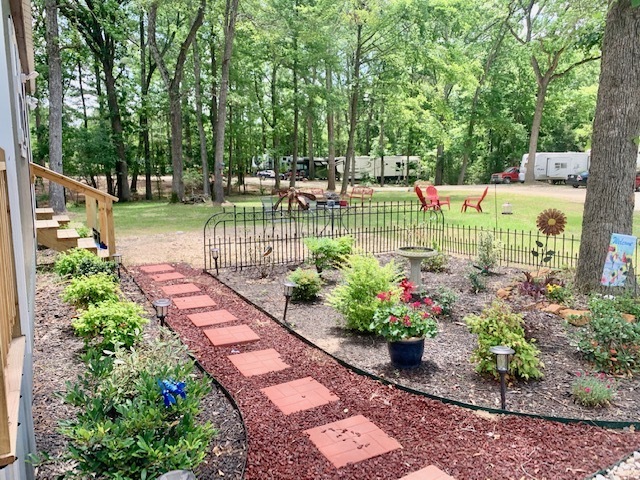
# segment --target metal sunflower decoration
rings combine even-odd
[[[309,200],[316,201],[316,196],[312,194],[304,192],[294,187],[291,187],[286,190],[282,190],[278,193],[280,197],[273,207],[274,212],[278,207],[286,198],[288,205],[288,211],[291,212],[291,210],[295,208],[303,210],[309,210]]]
[[[538,229],[544,234],[548,236],[554,236],[558,235],[564,231],[567,221],[567,219],[564,213],[556,209],[548,209],[541,212],[538,216],[536,222]]]

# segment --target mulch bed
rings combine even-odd
[[[167,321],[210,374],[229,390],[240,407],[248,429],[249,445],[246,479],[281,478],[367,478],[394,479],[433,464],[459,480],[497,478],[580,479],[613,463],[640,446],[640,435],[632,431],[607,430],[579,424],[566,424],[508,415],[488,415],[445,404],[387,386],[347,369],[323,352],[299,340],[271,318],[243,300],[231,290],[209,275],[185,265],[175,265],[176,269],[186,276],[186,280],[165,282],[161,285],[191,281],[221,306],[235,315],[239,322],[250,326],[260,337],[259,342],[231,348],[213,347],[200,328],[195,327],[183,312],[171,307]],[[338,469],[332,466],[310,441],[303,431],[355,415],[364,415],[402,445],[401,449]],[[259,389],[310,376],[338,396],[339,400],[320,407],[284,416]],[[259,376],[246,378],[239,373],[227,355],[274,347],[291,368]],[[160,286],[133,266],[130,271],[149,300],[163,296]],[[207,309],[189,310],[189,314]]]

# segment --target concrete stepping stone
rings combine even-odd
[[[244,344],[258,341],[260,338],[248,325],[241,325],[235,326],[207,329],[203,331],[213,345],[218,347]]]
[[[433,464],[418,471],[409,474],[398,480],[455,480],[455,478],[447,474],[435,466]]]
[[[176,307],[180,310],[200,308],[207,307],[213,307],[217,305],[213,299],[208,295],[194,295],[196,296],[181,297],[172,299]]]
[[[171,272],[169,273],[162,273],[154,275],[151,277],[153,281],[160,282],[164,281],[182,279],[186,277],[182,274],[178,272]]]
[[[253,351],[240,354],[230,355],[227,357],[241,373],[244,377],[249,377],[282,370],[291,367],[281,360],[279,352],[274,349],[267,349],[265,350]]]
[[[195,285],[191,283],[187,283],[185,284],[179,284],[161,287],[164,293],[169,296],[200,292],[202,291]]]
[[[304,432],[309,435],[310,439],[325,457],[338,469],[350,463],[356,463],[403,447],[397,441],[389,436],[363,415],[358,415],[307,430]]]
[[[261,390],[285,415],[317,407],[340,399],[330,391],[323,385],[311,377],[306,377],[296,380],[261,389]]]
[[[175,269],[171,265],[167,264],[159,264],[157,265],[145,266],[140,268],[141,271],[147,273],[157,273],[161,272],[174,271]]]
[[[237,318],[231,313],[224,309],[216,310],[200,313],[188,315],[187,316],[196,327],[202,327],[214,325],[232,321],[237,320]]]

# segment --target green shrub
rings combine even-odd
[[[89,346],[101,349],[112,349],[117,345],[123,345],[129,347],[136,343],[142,337],[142,327],[149,321],[143,317],[144,309],[132,302],[104,302],[97,305],[92,305],[77,318],[73,321],[72,325],[76,334],[85,339],[85,343]]]
[[[589,302],[590,322],[576,333],[576,345],[579,351],[601,371],[622,374],[630,374],[640,370],[640,322],[627,322],[623,317],[621,312],[617,309],[616,300],[600,297],[592,297]]]
[[[375,311],[378,304],[376,294],[391,290],[400,277],[399,268],[393,261],[382,267],[375,257],[363,255],[350,255],[347,260],[347,265],[342,268],[343,276],[342,283],[331,292],[328,299],[329,304],[344,316],[346,328],[361,331],[368,331]]]
[[[448,258],[445,254],[443,254],[441,249],[435,241],[432,247],[439,253],[434,256],[426,258],[421,262],[421,270],[431,272],[443,272],[447,270]]]
[[[473,293],[478,293],[482,291],[486,290],[486,282],[479,272],[471,272],[467,275],[471,284],[471,289]]]
[[[489,232],[481,232],[479,237],[477,249],[478,251],[478,265],[483,273],[488,273],[497,266],[500,260],[503,245],[501,241],[497,239]]]
[[[314,237],[304,239],[304,243],[311,253],[312,259],[318,273],[320,273],[324,270],[330,268],[336,268],[343,264],[346,257],[352,253],[354,240],[352,237],[346,236],[335,239],[323,237],[320,238]]]
[[[554,301],[561,304],[569,305],[573,298],[573,294],[570,288],[558,284],[550,283],[546,285],[546,297],[550,300]]]
[[[210,390],[208,381],[194,378],[193,364],[174,360],[178,349],[161,341],[150,344],[149,348],[132,353],[118,348],[112,370],[97,378],[93,373],[99,370],[90,365],[86,374],[68,390],[64,401],[78,408],[77,417],[60,423],[60,431],[69,439],[68,458],[75,465],[73,474],[82,478],[147,479],[156,478],[167,471],[181,469],[194,470],[205,458],[214,430],[210,423],[198,424],[197,417],[201,411],[200,403]]]
[[[85,249],[75,248],[66,252],[62,252],[58,256],[53,270],[60,276],[65,277],[89,276],[99,273],[104,273],[114,275],[116,268],[115,262],[104,261],[91,252]]]
[[[496,300],[491,306],[482,311],[481,315],[470,315],[465,317],[465,321],[471,332],[478,335],[478,342],[471,357],[471,362],[477,362],[476,371],[482,374],[490,374],[497,378],[496,361],[495,356],[489,351],[490,347],[501,345],[511,347],[515,352],[509,366],[509,373],[514,376],[528,380],[541,378],[543,375],[540,369],[543,365],[538,358],[539,350],[530,342],[525,339],[522,314],[513,313],[507,304]]]
[[[114,302],[118,300],[118,295],[119,289],[113,276],[102,273],[86,277],[84,276],[73,278],[70,283],[65,289],[63,293],[63,301],[73,304],[77,308],[85,309],[90,305],[94,305],[106,301],[110,301]]]
[[[81,239],[82,238],[88,238],[91,236],[91,232],[89,228],[85,225],[81,225],[81,226],[74,227]]]
[[[615,297],[614,302],[615,306],[617,310],[623,313],[627,313],[633,315],[638,319],[640,319],[640,303],[638,298],[634,297],[628,293],[626,293],[623,295]]]
[[[616,385],[614,380],[604,374],[590,374],[587,372],[582,373],[578,371],[577,378],[572,385],[571,391],[574,401],[579,404],[588,407],[602,407],[610,404],[616,392]]]
[[[430,296],[439,304],[442,310],[441,315],[444,316],[450,316],[453,312],[453,308],[458,298],[457,294],[449,288],[442,286],[437,288],[435,293]]]
[[[322,280],[317,272],[312,270],[297,269],[288,276],[288,280],[289,280],[297,284],[293,291],[292,300],[310,301],[316,298],[322,286]]]

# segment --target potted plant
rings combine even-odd
[[[398,288],[378,294],[377,298],[378,304],[369,329],[387,339],[389,352],[392,364],[397,368],[415,368],[421,364],[425,338],[434,338],[437,334],[437,327],[436,316],[442,312],[442,308],[429,297],[421,298],[413,294],[415,286],[405,279],[400,284]]]

